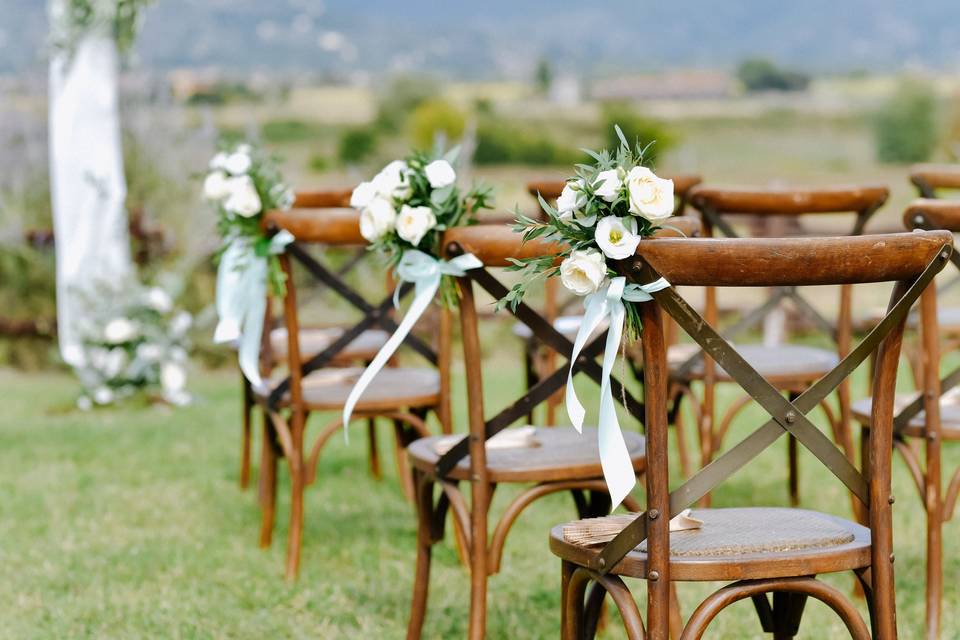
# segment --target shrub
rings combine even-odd
[[[804,90],[809,84],[809,76],[803,73],[778,67],[772,61],[762,58],[751,58],[743,61],[737,69],[737,77],[748,91],[761,91],[765,90],[786,91],[797,91]]]
[[[377,139],[373,130],[368,127],[353,127],[345,130],[341,135],[338,146],[338,159],[345,164],[356,164],[366,160],[377,148]]]
[[[531,127],[494,118],[484,118],[479,122],[474,160],[478,164],[571,165],[584,160],[585,156],[579,150],[557,143],[544,132]]]
[[[445,139],[447,147],[451,146],[451,141],[458,141],[462,137],[465,125],[464,115],[456,107],[441,99],[432,99],[420,104],[410,115],[410,127],[412,140],[416,148],[428,151],[432,149],[439,135]]]
[[[877,157],[879,161],[887,163],[902,163],[919,162],[928,159],[937,144],[936,99],[934,92],[928,84],[918,80],[907,79],[901,82],[896,91],[878,113],[875,122],[875,136]]]
[[[396,77],[390,84],[380,99],[375,124],[377,128],[383,131],[394,133],[400,131],[410,113],[421,104],[438,95],[439,91],[437,84],[428,76],[413,75]]]
[[[601,127],[604,137],[604,146],[608,149],[616,149],[620,143],[614,125],[619,125],[629,143],[633,144],[636,140],[643,146],[649,146],[645,160],[654,165],[657,159],[676,145],[677,137],[666,124],[658,120],[644,116],[636,112],[630,105],[622,103],[608,103],[601,109]]]
[[[285,120],[272,120],[264,123],[261,128],[262,139],[267,143],[276,144],[305,141],[317,138],[320,134],[319,126],[313,123],[292,119]]]

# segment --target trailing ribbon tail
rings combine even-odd
[[[651,293],[670,286],[663,278],[647,285],[626,284],[625,277],[615,277],[602,289],[588,297],[585,302],[587,308],[571,354],[571,366],[566,388],[566,404],[568,414],[576,429],[581,432],[585,412],[576,395],[573,385],[573,366],[587,340],[606,317],[610,319],[602,367],[598,429],[598,443],[601,465],[611,498],[612,508],[616,508],[630,492],[636,483],[635,473],[617,416],[611,385],[611,375],[621,342],[626,313],[623,301],[640,302],[652,300]]]
[[[397,329],[380,350],[358,379],[345,402],[342,415],[345,437],[354,408],[367,388],[403,342],[417,321],[428,308],[438,289],[443,275],[464,276],[467,270],[482,267],[482,262],[472,254],[467,254],[445,261],[436,259],[418,250],[409,250],[404,252],[397,269],[397,274],[400,281],[412,282],[414,286],[414,300]]]

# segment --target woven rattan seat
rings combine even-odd
[[[570,480],[602,477],[599,457],[597,429],[584,428],[582,435],[569,427],[541,427],[536,430],[534,439],[538,446],[503,449],[488,448],[486,455],[491,482],[535,482],[561,479]],[[435,448],[436,442],[440,436],[419,439],[407,449],[414,466],[427,471],[431,471],[440,457]],[[635,432],[624,431],[624,437],[635,469],[642,471],[645,459],[645,439]],[[455,479],[469,479],[470,459],[468,455],[460,461],[448,476]]]
[[[949,393],[940,398],[941,430],[942,438],[949,440],[960,440],[960,394],[954,393]],[[868,397],[853,403],[852,408],[852,416],[863,425],[869,425],[873,399]],[[925,433],[924,429],[926,421],[925,412],[921,410],[914,418],[909,421],[903,432],[905,436],[924,437]],[[895,402],[895,415],[917,398],[917,394],[897,394]]]
[[[836,353],[830,350],[800,345],[786,344],[771,346],[759,344],[737,345],[736,349],[752,367],[771,382],[784,380],[793,381],[813,381],[830,371],[839,361]],[[688,356],[694,354],[696,345],[679,345],[670,349],[668,364],[673,375]],[[696,379],[703,377],[703,364],[700,360],[685,378]],[[718,381],[728,382],[733,380],[719,365],[716,370]]]
[[[700,529],[672,532],[670,536],[671,578],[677,580],[730,580],[748,578],[771,578],[792,575],[797,573],[814,574],[829,570],[851,569],[867,566],[869,562],[870,533],[867,528],[844,519],[810,510],[766,507],[693,509],[692,516],[704,521]],[[552,528],[550,542],[552,551],[562,558],[582,564],[602,549],[601,545],[587,546],[570,542],[564,534],[565,527],[581,527],[590,521],[581,521]],[[626,556],[614,570],[617,574],[638,577],[646,576],[646,546],[645,542]],[[623,520],[624,526],[633,516],[617,516],[597,520],[616,518]]]
[[[352,362],[360,360],[367,361],[372,359],[389,338],[388,332],[378,329],[370,329],[363,332],[334,357],[334,362]],[[300,344],[301,358],[308,359],[324,350],[344,334],[345,329],[338,327],[302,327],[300,331]],[[288,336],[286,327],[273,329],[270,333],[270,346],[272,356],[279,361],[287,360]]]
[[[434,406],[438,402],[440,391],[440,380],[437,370],[425,368],[389,367],[382,370],[367,389],[356,406],[356,412],[389,410],[399,407],[412,408]],[[363,369],[358,367],[323,369],[313,372],[303,380],[304,403],[310,410],[341,410]],[[289,403],[290,397],[287,392],[279,405],[284,406]],[[278,376],[269,387],[274,388],[283,378]],[[265,394],[265,389],[257,392]]]

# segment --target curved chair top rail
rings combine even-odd
[[[523,243],[522,234],[514,231],[509,226],[493,225],[473,225],[475,226],[453,228],[445,232],[443,240],[444,254],[450,257],[464,253],[472,253],[488,267],[505,267],[511,265],[510,258],[520,259],[557,254],[562,250],[562,244],[538,239]],[[700,236],[701,222],[694,216],[677,216],[666,221],[673,229],[664,228],[657,233],[657,237],[678,237],[677,230],[690,237]]]
[[[942,229],[954,232],[960,232],[960,200],[926,199],[917,199],[910,204],[905,211],[903,218],[904,223],[907,228],[931,228]]]
[[[953,235],[946,231],[917,231],[910,233],[833,237],[775,238],[665,238],[657,242],[640,243],[633,269],[642,269],[646,262],[673,285],[751,287],[834,285],[909,280],[919,275],[941,250],[952,251]]]
[[[911,167],[910,176],[911,182],[919,188],[929,187],[931,189],[960,189],[960,164],[916,164]]]
[[[359,220],[359,212],[352,209],[335,208],[323,211],[312,209],[273,210],[266,213],[263,222],[264,227],[269,230],[288,230],[298,242],[346,246],[358,246],[368,244],[360,233]]]
[[[353,189],[332,189],[330,190],[319,190],[297,191],[294,199],[293,208],[309,209],[312,208],[349,208]]]
[[[729,187],[698,185],[690,193],[690,203],[697,209],[709,208],[718,213],[765,215],[794,215],[851,212],[860,212],[878,208],[887,200],[889,189],[883,186],[847,186],[779,188]]]
[[[566,183],[566,180],[544,180],[542,181],[534,181],[527,184],[527,189],[530,194],[536,197],[538,193],[546,200],[555,199],[560,196],[562,190]],[[682,195],[688,192],[692,188],[702,182],[701,176],[690,174],[684,174],[670,175],[668,174],[661,177],[672,179],[674,183],[674,190],[676,195]]]

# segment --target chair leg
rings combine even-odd
[[[407,640],[418,640],[421,636],[427,608],[432,548],[434,541],[432,535],[433,507],[433,482],[415,468],[411,474],[416,491],[415,504],[418,522],[417,535],[417,555],[410,618],[408,622]]]
[[[243,399],[242,414],[242,444],[239,482],[241,489],[245,489],[249,487],[251,468],[252,426],[252,414],[254,404],[252,390],[249,383],[241,373]]]
[[[260,472],[259,477],[259,495],[261,506],[261,526],[259,540],[259,546],[264,549],[271,545],[274,526],[277,489],[277,467],[278,453],[273,434],[273,428],[268,414],[264,413],[263,422]]]
[[[406,447],[411,439],[407,437],[405,424],[399,420],[393,420],[395,439],[395,460],[398,477],[401,483],[401,488],[407,500],[412,502],[416,500],[415,493],[416,489],[414,484],[413,477],[407,470]]]
[[[367,429],[369,456],[369,469],[372,476],[379,481],[382,477],[382,474],[376,437],[376,420],[373,416],[368,419]]]
[[[304,489],[305,485],[302,465],[291,465],[291,507],[286,566],[286,577],[288,581],[296,580],[299,574],[301,556],[302,540],[304,521]]]
[[[798,452],[798,444],[796,439],[791,433],[788,437],[788,456],[789,478],[789,497],[791,506],[796,508],[799,504],[799,475]]]
[[[925,486],[926,531],[927,562],[926,571],[926,636],[928,640],[937,640],[940,636],[940,631],[943,582],[943,511],[944,505],[941,499],[940,488],[940,462],[939,443],[927,441],[927,457]]]
[[[581,640],[584,636],[584,598],[587,582],[582,575],[574,576],[578,566],[563,559],[561,566],[561,640]]]

